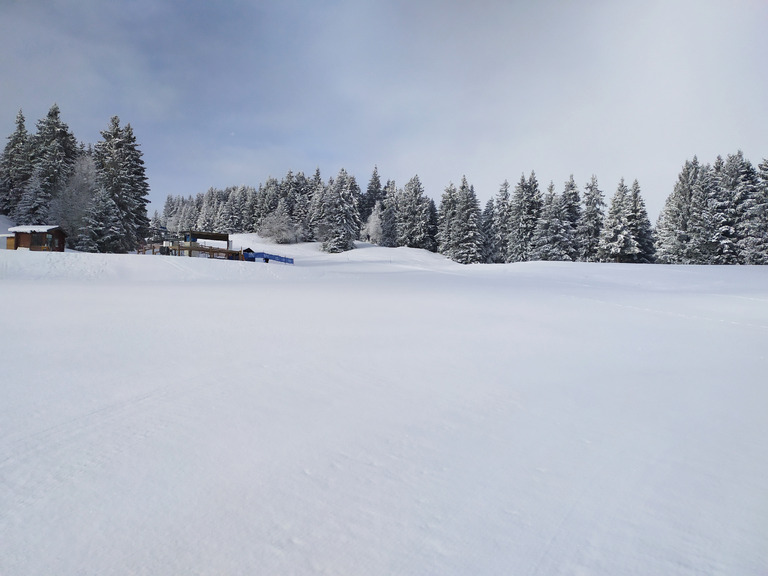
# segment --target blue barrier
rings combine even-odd
[[[255,261],[259,259],[263,260],[266,263],[272,260],[283,263],[294,265],[294,259],[292,258],[275,255],[262,252],[243,252],[243,256],[246,261]]]

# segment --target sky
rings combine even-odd
[[[240,184],[257,186],[271,176],[282,178],[289,170],[311,174],[318,167],[326,180],[344,167],[365,188],[375,165],[383,181],[393,178],[400,187],[417,174],[429,195],[438,201],[446,186],[466,176],[483,203],[496,194],[505,179],[513,185],[533,170],[543,190],[552,181],[559,192],[571,174],[582,189],[594,173],[608,201],[621,178],[638,181],[654,223],[687,158],[708,162],[739,150],[756,165],[768,156],[768,33],[768,3],[764,0],[587,0],[583,1],[297,0],[266,1],[148,0],[1,0],[0,11],[0,131],[2,142],[13,132],[17,111],[22,108],[30,133],[54,102],[78,140],[95,144],[113,115],[132,126],[144,155],[153,209],[161,209],[167,195],[189,195]]]

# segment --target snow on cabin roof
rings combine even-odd
[[[17,233],[44,233],[61,228],[57,225],[26,225],[24,226],[17,226],[8,228],[8,232]]]

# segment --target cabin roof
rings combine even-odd
[[[17,226],[8,228],[8,232],[17,233],[45,233],[50,232],[54,230],[60,230],[64,233],[60,226],[54,225],[26,225],[22,226]]]

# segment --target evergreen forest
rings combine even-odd
[[[324,181],[318,168],[311,176],[290,171],[280,180],[271,177],[257,187],[212,188],[193,196],[168,196],[162,211],[147,217],[148,187],[142,154],[129,123],[121,127],[119,117],[113,117],[95,146],[78,145],[55,104],[30,136],[21,110],[0,159],[0,211],[19,224],[57,223],[67,232],[69,248],[95,252],[131,252],[147,241],[157,241],[189,229],[228,233],[256,233],[280,243],[317,241],[326,252],[342,252],[353,248],[356,239],[387,247],[405,246],[438,252],[459,263],[503,263],[536,260],[639,263],[708,264],[768,264],[768,159],[756,167],[739,152],[703,165],[696,159],[686,161],[654,227],[650,222],[638,181],[620,181],[608,202],[594,175],[581,189],[572,177],[558,190],[552,182],[543,191],[534,172],[523,174],[513,188],[506,180],[482,208],[472,185],[463,176],[458,186],[449,183],[437,204],[427,195],[417,174],[400,188],[392,179],[383,183],[376,166],[364,190],[345,169]]]

